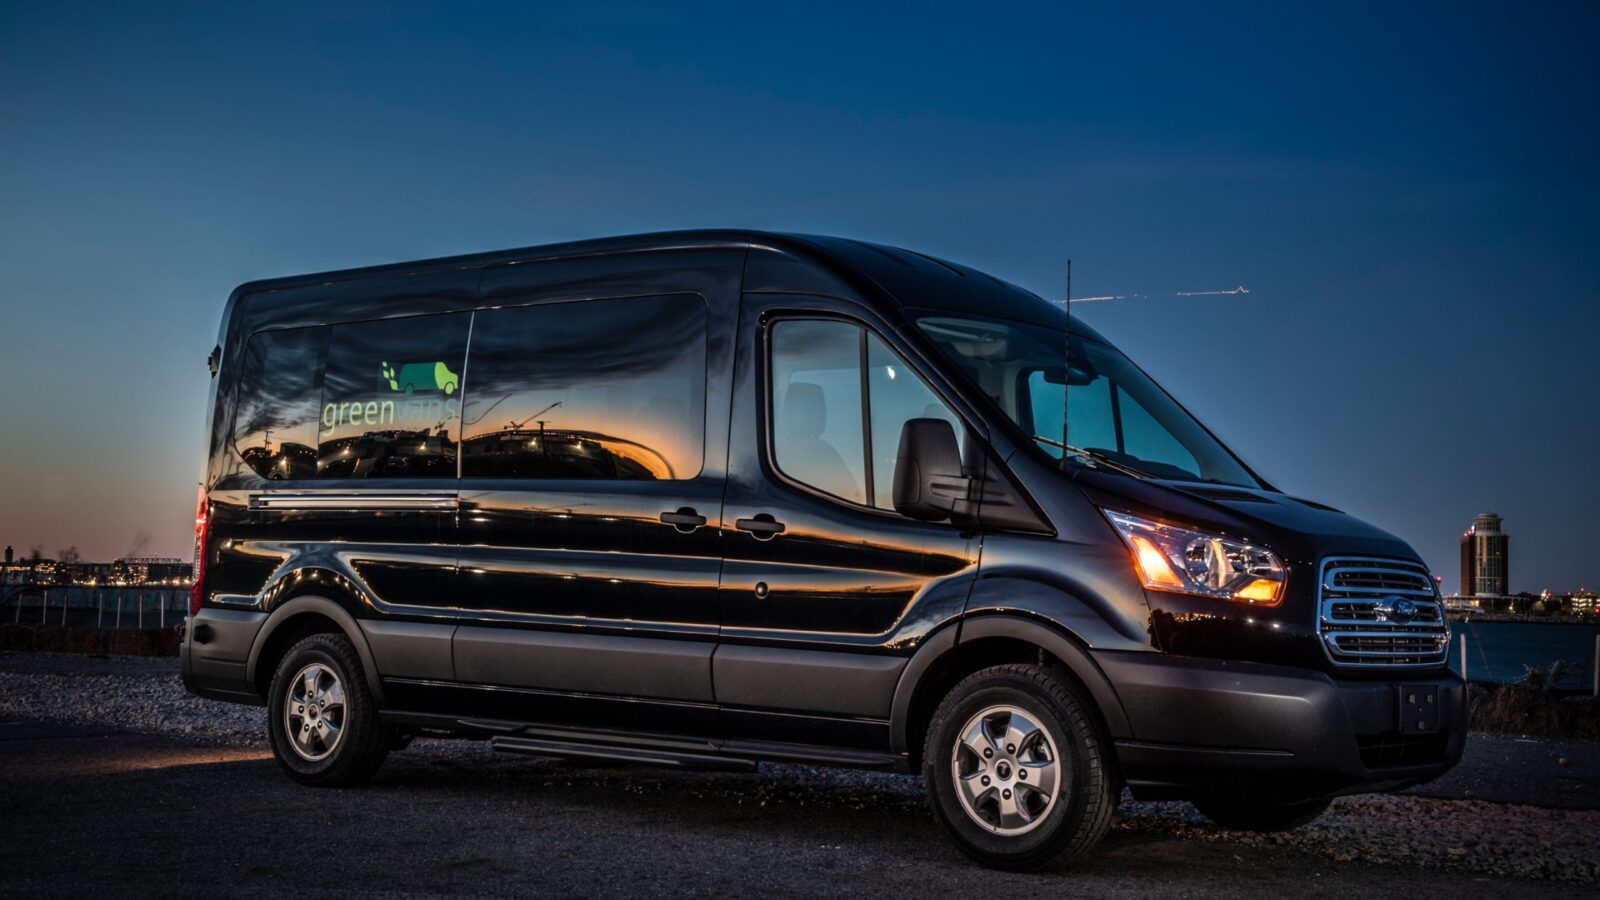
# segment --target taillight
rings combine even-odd
[[[197,614],[201,608],[205,594],[204,589],[205,564],[209,530],[210,509],[206,489],[202,486],[199,492],[194,530],[195,550],[193,569],[193,581],[189,606],[190,615]]]

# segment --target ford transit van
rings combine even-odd
[[[1279,492],[1106,339],[1040,297],[979,271],[909,251],[839,238],[711,231],[625,237],[246,283],[228,299],[212,364],[206,462],[196,520],[196,583],[182,643],[182,677],[197,695],[266,706],[269,742],[285,774],[310,786],[356,785],[416,736],[486,739],[505,752],[686,767],[739,768],[780,760],[923,774],[931,809],[962,851],[989,865],[1024,869],[1080,857],[1102,838],[1120,796],[1188,800],[1225,828],[1287,829],[1315,818],[1339,794],[1399,789],[1438,777],[1461,757],[1466,727],[1464,683],[1446,667],[1449,629],[1433,577],[1406,542],[1324,504]]]

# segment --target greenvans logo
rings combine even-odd
[[[443,362],[420,363],[408,363],[400,366],[398,372],[384,360],[381,369],[382,375],[393,391],[411,394],[419,391],[439,390],[448,395],[453,394],[459,385],[459,375],[451,372]]]
[[[460,378],[441,361],[405,363],[396,367],[383,360],[379,370],[390,391],[408,396],[400,400],[379,398],[325,403],[321,418],[324,435],[332,434],[342,426],[366,426],[370,432],[385,426],[397,430],[442,430],[460,414],[460,401],[452,396],[460,388]],[[443,394],[449,398],[416,396],[430,392]]]

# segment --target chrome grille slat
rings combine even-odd
[[[1324,585],[1325,594],[1356,597],[1375,596],[1387,596],[1397,594],[1427,598],[1431,598],[1435,595],[1432,590],[1426,589],[1398,588],[1363,588],[1343,587],[1335,588]]]
[[[1449,630],[1435,586],[1424,566],[1398,560],[1358,557],[1331,557],[1323,560],[1318,595],[1318,628],[1326,654],[1335,665],[1346,667],[1434,667],[1445,664],[1449,643]],[[1414,600],[1415,614],[1405,621],[1390,621],[1386,614],[1395,600]]]

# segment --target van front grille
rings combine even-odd
[[[1337,557],[1324,559],[1319,584],[1319,629],[1328,658],[1336,665],[1350,667],[1435,667],[1445,664],[1449,641],[1449,630],[1435,585],[1425,568],[1415,563],[1377,558]]]

